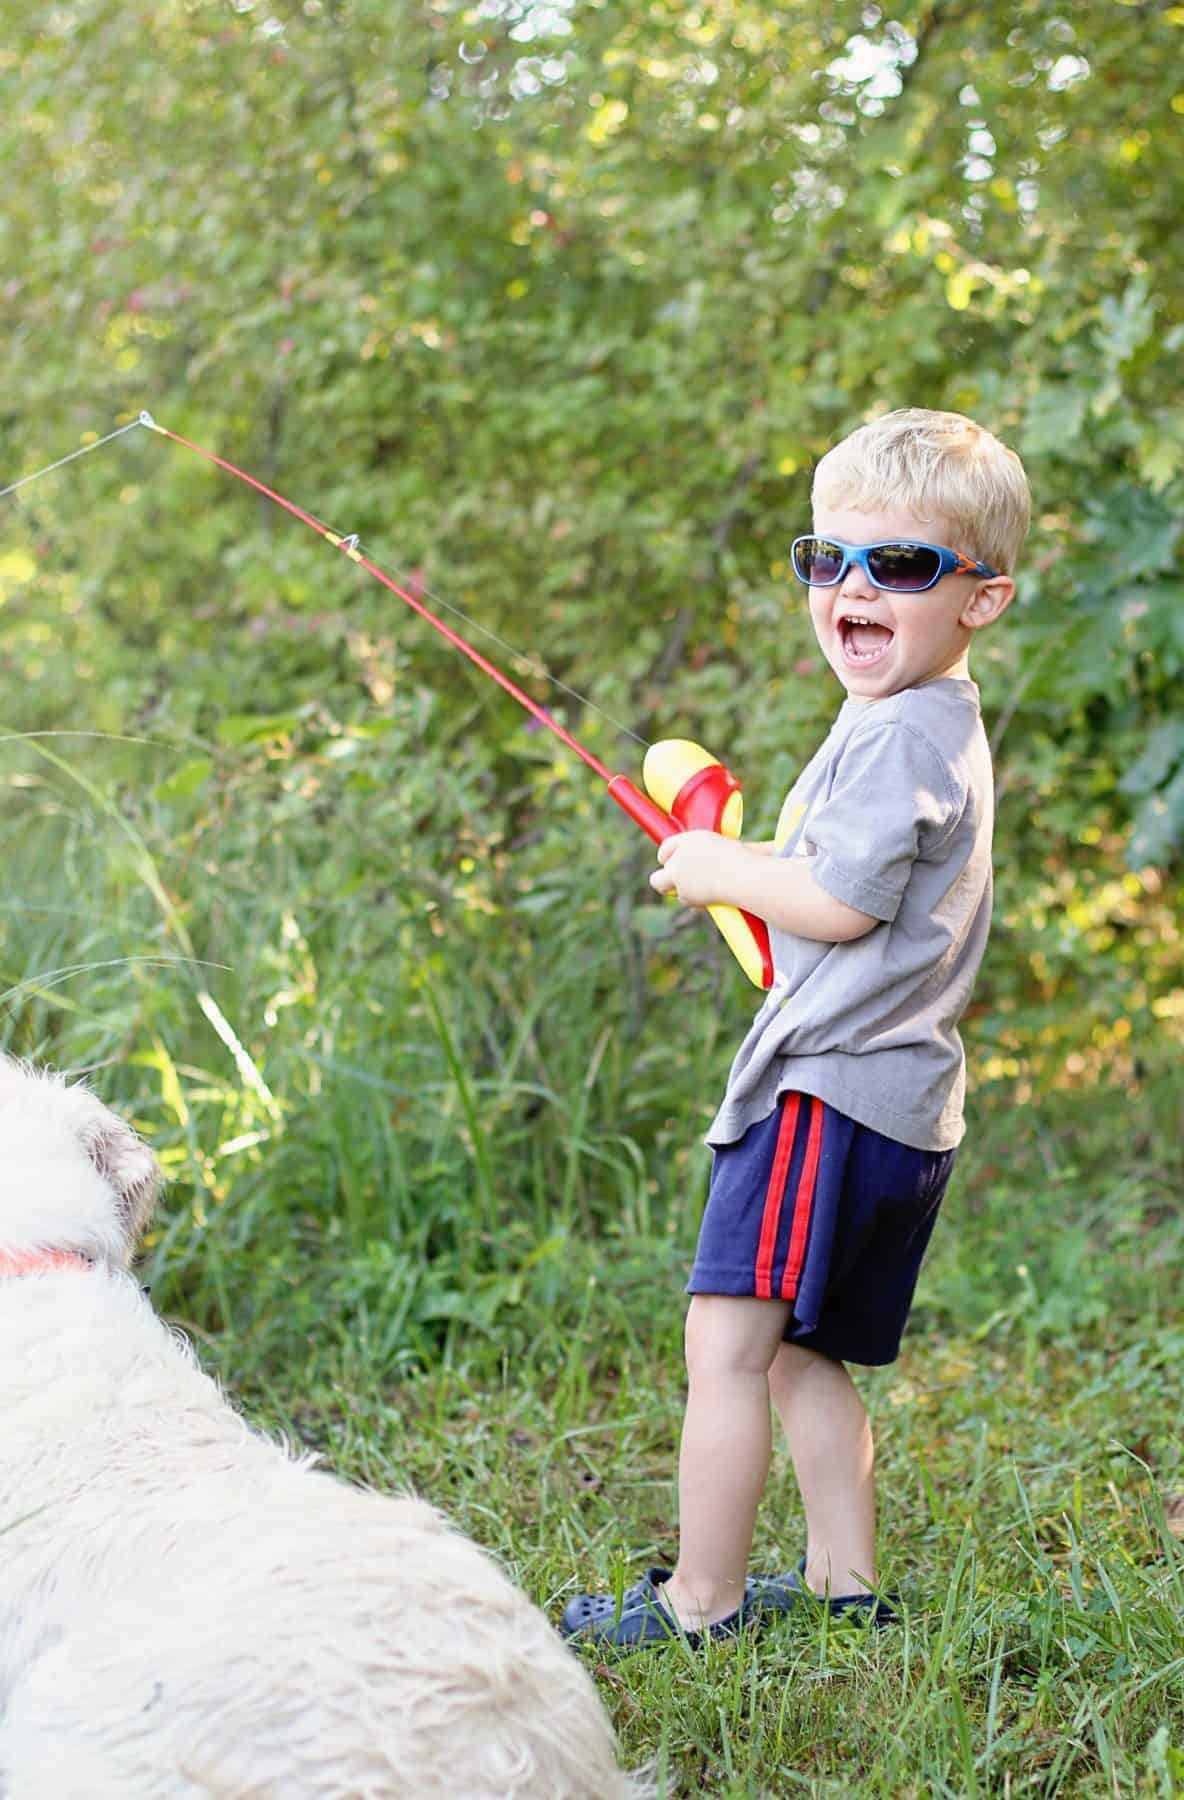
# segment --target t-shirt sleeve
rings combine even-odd
[[[914,861],[921,855],[931,855],[955,828],[965,804],[949,767],[929,740],[908,724],[895,721],[858,732],[841,753],[829,793],[810,813],[801,830],[814,878],[829,895],[883,922],[895,919]]]

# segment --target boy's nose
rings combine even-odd
[[[879,591],[858,563],[852,561],[838,588],[839,597],[865,599],[877,597]]]

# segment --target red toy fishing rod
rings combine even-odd
[[[140,423],[234,475],[309,526],[395,594],[567,746],[604,782],[611,797],[657,844],[686,830],[707,829],[738,838],[743,815],[740,785],[730,771],[700,747],[685,740],[668,740],[650,747],[642,773],[653,799],[641,791],[627,776],[614,773],[484,655],[360,551],[356,536],[340,536],[307,512],[237,466],[159,424],[147,411],[139,413]],[[732,906],[716,905],[707,908],[748,978],[761,989],[771,986],[773,971],[767,925],[757,917]]]
[[[516,684],[418,599],[360,552],[355,537],[341,537],[310,514],[237,466],[157,423],[148,412],[141,412],[139,422],[231,473],[304,522],[398,596],[554,734],[606,783],[611,794],[657,843],[683,829],[623,776],[616,775]]]
[[[650,793],[648,797],[626,776],[612,772],[542,707],[465,639],[360,551],[356,536],[341,536],[291,501],[235,465],[159,424],[146,410],[134,420],[232,474],[310,527],[389,589],[558,738],[605,783],[610,796],[657,843],[686,830],[707,829],[735,838],[740,834],[743,804],[738,781],[725,767],[698,746],[685,740],[667,740],[649,748],[642,774]],[[767,926],[763,921],[732,906],[714,905],[707,909],[750,980],[758,987],[769,988],[773,973]],[[55,468],[133,427],[126,426],[49,467]],[[18,482],[0,492],[8,493],[25,484]]]

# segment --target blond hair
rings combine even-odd
[[[823,456],[814,471],[813,496],[814,507],[873,511],[898,505],[922,518],[938,517],[951,528],[956,541],[948,547],[970,552],[1001,573],[1012,573],[1029,526],[1031,497],[1021,459],[978,423],[959,413],[904,407],[855,430]]]

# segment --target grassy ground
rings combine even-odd
[[[884,1579],[903,1593],[904,1624],[880,1635],[807,1617],[778,1624],[757,1641],[593,1665],[631,1761],[656,1757],[664,1795],[1175,1795],[1184,1790],[1184,1548],[1165,1527],[1162,1497],[1184,1488],[1180,1366],[1184,1348],[1179,1279],[1184,1227],[1173,1203],[1180,1175],[1152,1146],[1114,1172],[1112,1149],[1122,1113],[1081,1108],[1076,1116],[1000,1115],[964,1158],[920,1288],[914,1324],[899,1364],[863,1380],[879,1441]],[[434,1365],[393,1380],[380,1305],[281,1367],[253,1353],[251,1328],[205,1346],[258,1418],[320,1448],[334,1468],[383,1487],[415,1486],[504,1559],[524,1587],[553,1614],[577,1585],[611,1587],[676,1551],[676,1499],[672,1478],[681,1406],[680,1287],[689,1239],[633,1236],[592,1244],[572,1235],[525,1282],[500,1331],[459,1317]],[[759,1525],[756,1564],[788,1568],[801,1550],[801,1512],[784,1456],[778,1459]]]

